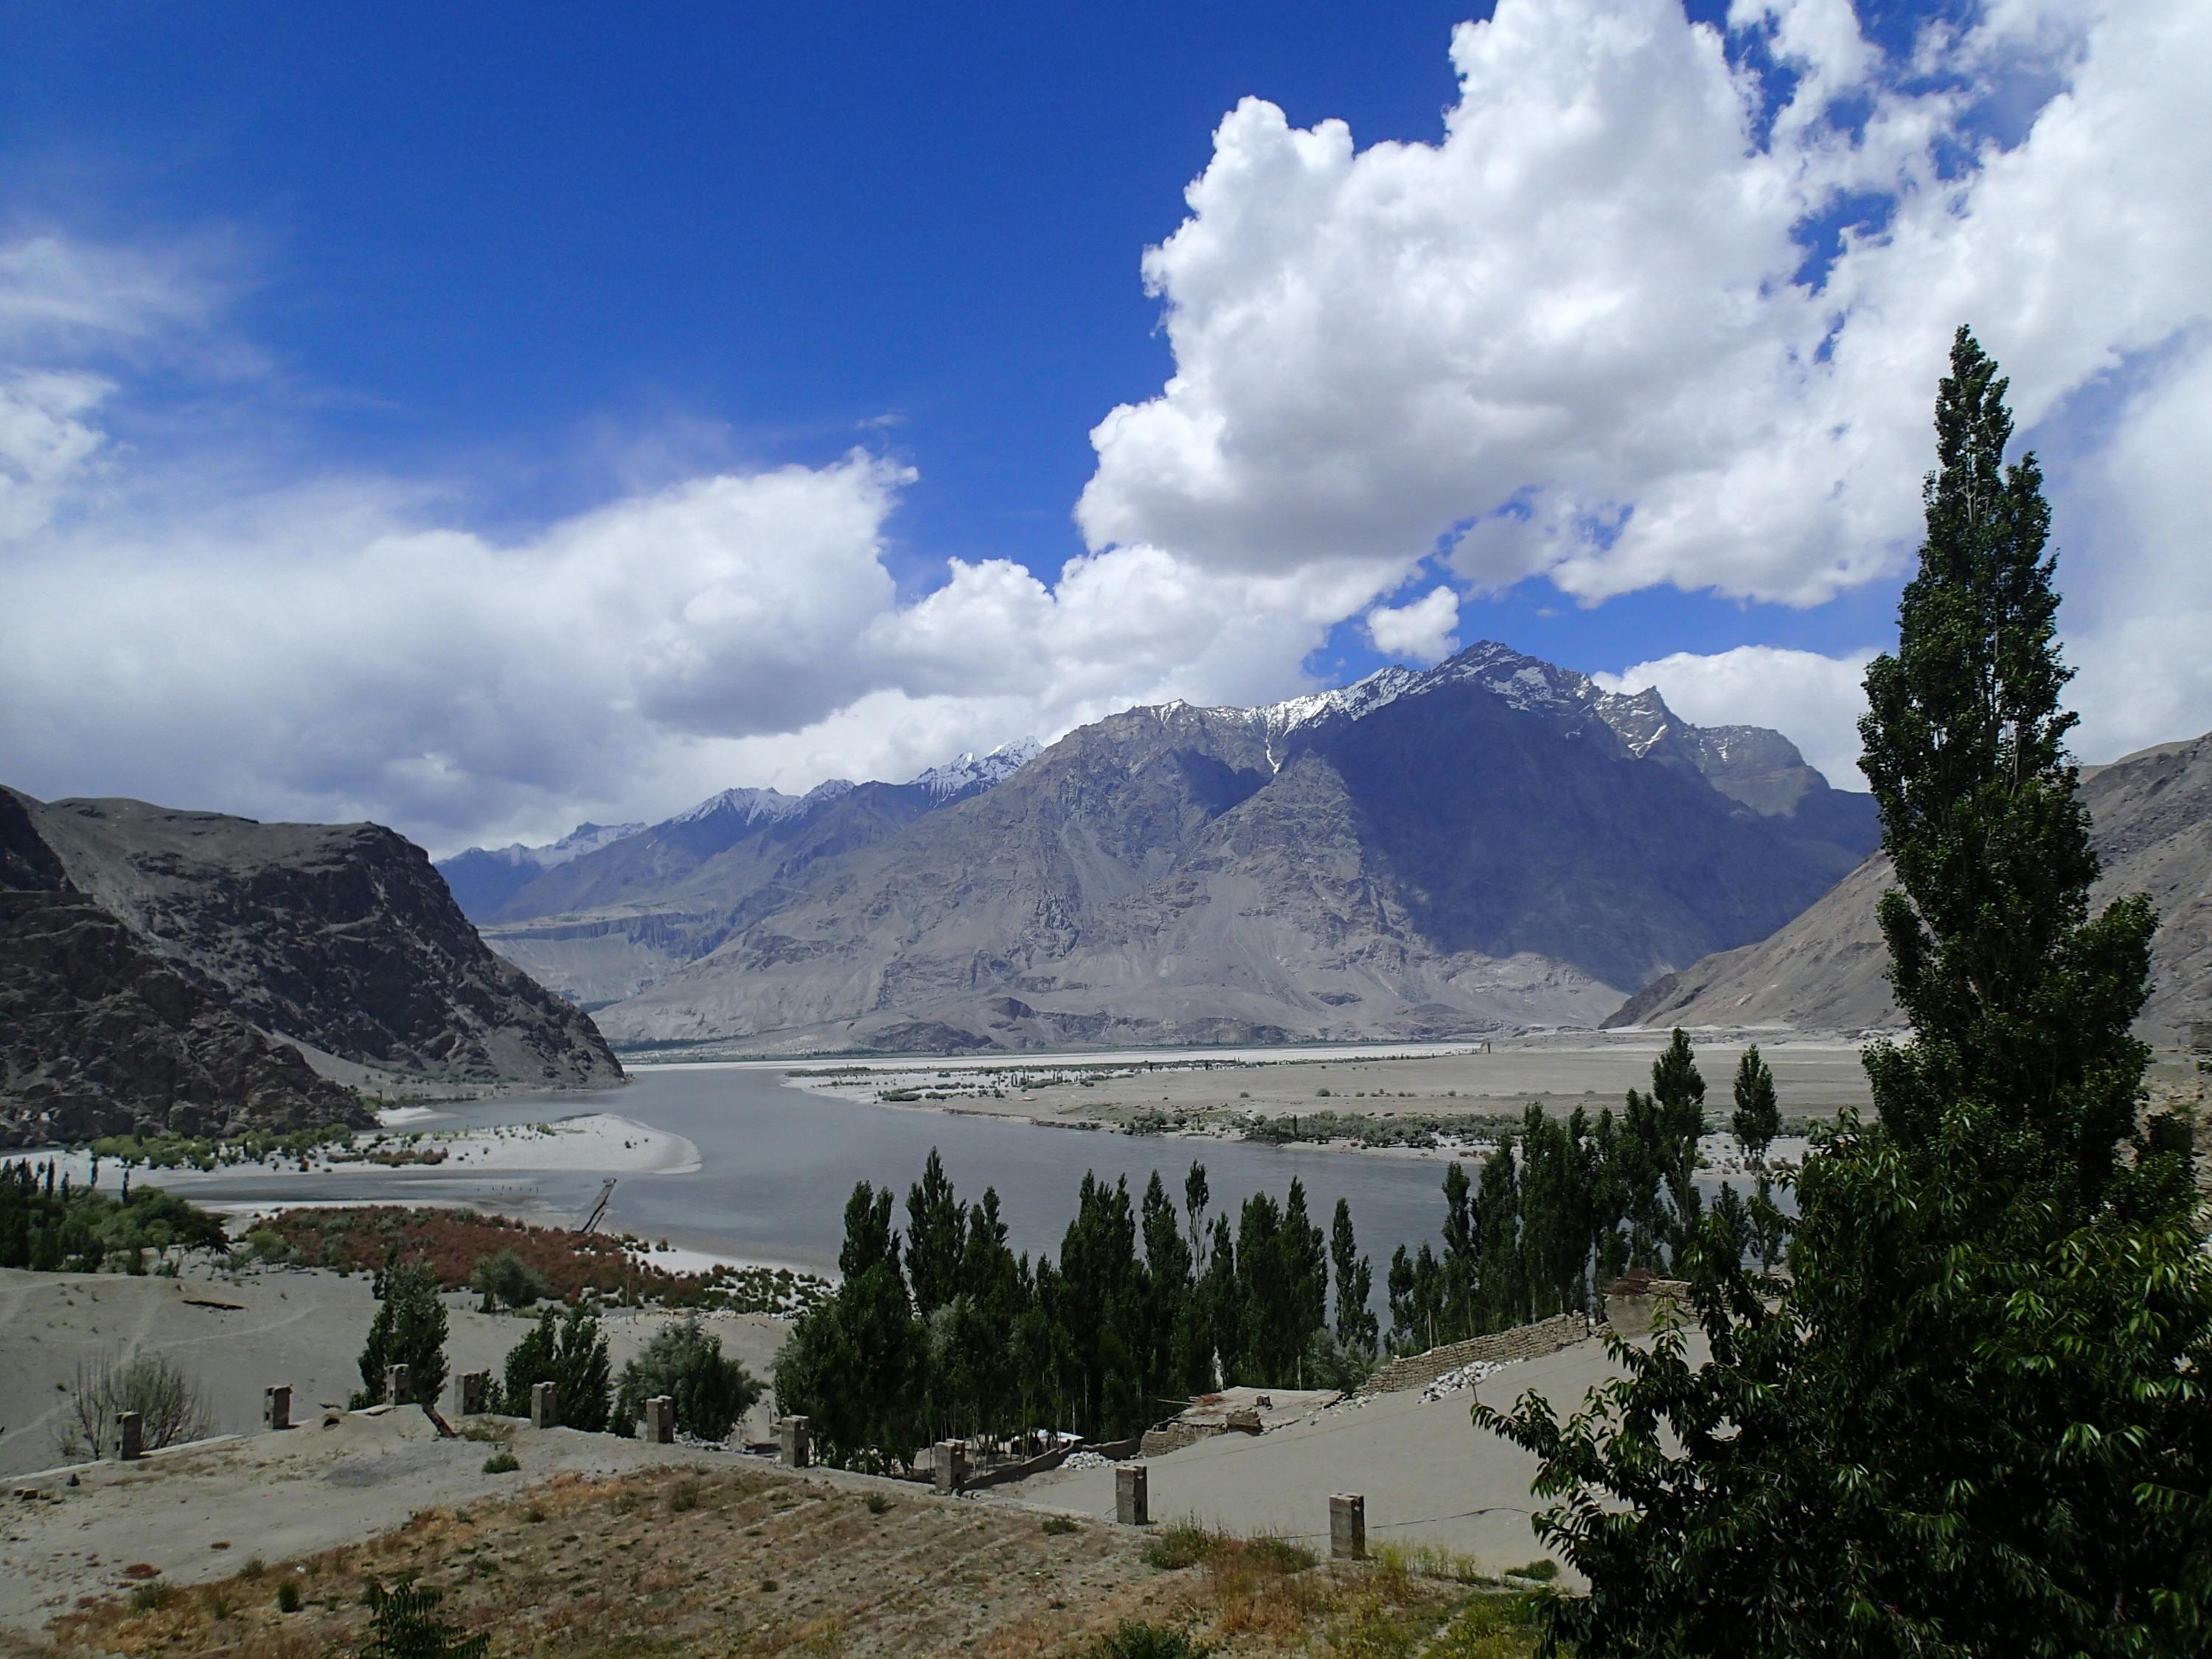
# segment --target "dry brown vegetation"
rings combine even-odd
[[[600,1480],[568,1477],[505,1499],[428,1512],[385,1538],[192,1588],[90,1599],[53,1626],[53,1652],[295,1659],[357,1651],[367,1629],[366,1585],[407,1577],[444,1593],[441,1617],[490,1638],[491,1652],[596,1659],[650,1655],[1085,1655],[1131,1620],[1186,1632],[1199,1650],[1222,1656],[1306,1653],[1363,1659],[1424,1653],[1446,1659],[1504,1659],[1533,1651],[1533,1599],[1475,1587],[1428,1561],[1315,1565],[1304,1552],[1269,1540],[1216,1540],[1188,1566],[1158,1568],[1143,1560],[1146,1534],[1094,1522],[1052,1527],[1035,1510],[902,1493],[871,1506],[872,1488],[702,1467]]]
[[[446,1289],[467,1288],[477,1261],[502,1250],[511,1251],[543,1281],[551,1296],[569,1302],[587,1291],[611,1299],[676,1306],[729,1306],[738,1311],[787,1312],[812,1300],[822,1282],[787,1270],[721,1267],[705,1273],[674,1273],[636,1261],[620,1237],[536,1226],[500,1217],[459,1210],[365,1206],[284,1211],[258,1224],[245,1242],[264,1260],[350,1271],[373,1271],[392,1258],[426,1264]]]

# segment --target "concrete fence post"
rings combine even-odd
[[[667,1444],[673,1443],[675,1424],[672,1396],[664,1395],[647,1399],[644,1407],[644,1439],[647,1443]]]
[[[289,1385],[273,1385],[264,1389],[264,1418],[265,1428],[270,1431],[287,1431],[290,1426],[291,1390]]]
[[[477,1370],[461,1373],[455,1379],[456,1411],[459,1415],[466,1416],[482,1415],[489,1410],[491,1376],[489,1371]]]
[[[807,1418],[804,1416],[787,1416],[777,1421],[780,1462],[787,1468],[805,1468],[811,1465],[811,1447]]]
[[[1148,1484],[1148,1467],[1143,1464],[1116,1466],[1115,1472],[1115,1518],[1118,1524],[1142,1527],[1149,1524]]]
[[[1366,1554],[1366,1533],[1364,1500],[1363,1494],[1340,1494],[1330,1496],[1329,1504],[1331,1554],[1334,1559],[1364,1559]]]
[[[955,1440],[944,1440],[935,1443],[933,1458],[933,1474],[935,1490],[940,1493],[950,1494],[957,1492],[966,1482],[968,1455],[966,1443]]]
[[[138,1412],[121,1412],[116,1415],[116,1456],[123,1462],[140,1459],[143,1452],[143,1417]]]
[[[412,1382],[411,1367],[405,1364],[392,1364],[386,1368],[385,1403],[394,1407],[408,1403],[412,1397]]]
[[[530,1421],[533,1429],[549,1429],[559,1424],[556,1385],[549,1381],[532,1384],[530,1404]]]

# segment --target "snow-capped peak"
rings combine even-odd
[[[909,781],[940,797],[994,787],[1015,773],[1042,752],[1042,744],[1033,738],[1025,738],[996,746],[987,753],[964,752],[951,762],[926,769]]]
[[[647,826],[641,823],[600,825],[585,822],[557,841],[536,847],[519,842],[496,848],[470,848],[466,852],[484,854],[517,866],[528,866],[541,869],[552,868],[640,832]]]
[[[803,799],[788,796],[773,788],[732,787],[723,791],[672,817],[668,822],[674,823],[695,823],[725,813],[747,823],[780,819],[802,808]]]

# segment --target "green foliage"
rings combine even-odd
[[[1225,1535],[1190,1518],[1171,1522],[1142,1547],[1139,1557],[1146,1565],[1163,1571],[1178,1571],[1209,1559],[1228,1542]]]
[[[489,1638],[483,1635],[465,1637],[436,1616],[443,1595],[439,1590],[404,1581],[389,1589],[372,1579],[367,1589],[367,1601],[371,1611],[369,1639],[362,1650],[362,1659],[479,1659],[487,1650]]]
[[[617,1425],[630,1425],[642,1416],[646,1400],[664,1395],[672,1398],[678,1431],[702,1441],[722,1441],[759,1397],[763,1388],[738,1359],[723,1356],[720,1337],[706,1330],[695,1316],[663,1327],[624,1368],[615,1407]]]
[[[1359,1255],[1348,1201],[1339,1197],[1333,1214],[1330,1250],[1335,1286],[1334,1334],[1336,1346],[1345,1352],[1373,1358],[1379,1335],[1377,1321],[1370,1305],[1373,1274],[1370,1261]]]
[[[296,1613],[301,1606],[301,1595],[297,1583],[289,1577],[279,1581],[275,1599],[278,1612],[288,1614]]]
[[[483,1297],[482,1312],[496,1312],[500,1307],[519,1310],[529,1308],[549,1293],[545,1279],[510,1249],[503,1249],[479,1258],[471,1275],[471,1287]]]
[[[533,1386],[543,1382],[555,1384],[555,1406],[560,1425],[588,1432],[604,1431],[609,1424],[611,1376],[608,1343],[589,1304],[580,1300],[560,1316],[551,1308],[543,1311],[534,1327],[510,1350],[503,1367],[504,1410],[510,1416],[528,1415]]]
[[[380,1402],[384,1397],[387,1368],[398,1364],[410,1366],[412,1398],[415,1402],[434,1402],[442,1391],[447,1371],[444,1351],[448,1320],[434,1273],[418,1263],[389,1265],[373,1282],[379,1305],[358,1364],[363,1387],[351,1399],[356,1408]]]
[[[520,1462],[510,1451],[501,1451],[486,1459],[482,1467],[483,1473],[492,1474],[514,1472],[520,1469]]]
[[[1803,1167],[1788,1282],[1757,1279],[1744,1268],[1732,1217],[1707,1217],[1685,1243],[1710,1362],[1692,1364],[1683,1332],[1662,1332],[1647,1352],[1614,1344],[1622,1374],[1563,1425],[1533,1393],[1506,1416],[1477,1406],[1474,1415],[1541,1457],[1540,1528],[1590,1581],[1589,1596],[1552,1604],[1550,1634],[1580,1654],[2144,1655],[2203,1651],[2212,1641],[2212,1269],[2178,1146],[2133,1127],[2145,1054],[2128,1030],[2145,996],[2150,913],[2136,900],[2088,914],[2095,864],[2064,738],[2046,512],[2033,459],[2001,465],[2011,427],[1994,367],[1962,329],[1937,404],[1940,468],[1927,486],[1928,542],[1901,605],[1899,651],[1869,667],[1865,763],[1902,888],[1881,905],[1893,984],[1915,1037],[1867,1053],[1879,1122],[1845,1118]]]
[[[1071,1535],[1080,1531],[1080,1524],[1072,1517],[1062,1516],[1048,1516],[1042,1523],[1041,1529],[1044,1534],[1050,1536]]]
[[[1194,1638],[1186,1628],[1132,1619],[1097,1639],[1087,1651],[1096,1659],[1204,1659],[1214,1650]]]
[[[126,1174],[118,1196],[101,1192],[95,1184],[76,1188],[51,1159],[42,1164],[21,1159],[0,1164],[0,1267],[46,1271],[95,1272],[109,1262],[140,1263],[144,1251],[222,1251],[228,1247],[222,1219],[156,1187],[130,1188]]]
[[[131,1592],[128,1603],[134,1613],[158,1612],[173,1604],[181,1594],[179,1588],[158,1578],[135,1586]]]
[[[1747,1047],[1741,1057],[1733,1086],[1735,1109],[1730,1120],[1732,1132],[1749,1158],[1761,1160],[1782,1127],[1774,1077],[1754,1044]]]

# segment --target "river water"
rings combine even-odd
[[[1085,1171],[1129,1181],[1133,1206],[1157,1168],[1180,1212],[1185,1174],[1194,1159],[1206,1164],[1213,1212],[1234,1212],[1255,1190],[1282,1199],[1294,1176],[1304,1182],[1311,1216],[1326,1229],[1338,1198],[1349,1200],[1361,1250],[1375,1261],[1377,1292],[1393,1249],[1439,1237],[1446,1154],[1389,1155],[1282,1148],[1252,1143],[1086,1132],[1014,1120],[860,1103],[785,1085],[781,1066],[641,1067],[618,1093],[523,1097],[442,1109],[406,1128],[480,1127],[609,1111],[689,1139],[698,1148],[702,1167],[689,1174],[619,1176],[605,1223],[611,1229],[744,1261],[833,1271],[842,1238],[843,1207],[857,1180],[892,1186],[902,1230],[905,1194],[934,1147],[963,1200],[995,1188],[1015,1250],[1057,1255]],[[572,1225],[597,1198],[605,1172],[452,1172],[433,1168],[290,1176],[254,1171],[161,1172],[150,1177],[204,1200],[235,1203],[458,1201]]]

